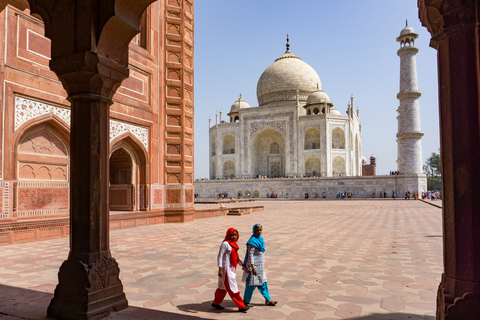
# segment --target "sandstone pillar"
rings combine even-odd
[[[477,194],[480,189],[480,117],[480,92],[479,88],[480,70],[478,15],[479,11],[477,0],[457,1],[419,0],[419,14],[423,25],[427,27],[432,36],[431,46],[438,50],[438,64],[441,144],[443,188],[443,230],[444,252],[444,271],[437,295],[437,319],[480,319],[480,199]]]
[[[51,56],[50,67],[57,75],[67,92],[71,105],[71,146],[70,171],[71,175],[70,196],[70,250],[68,258],[60,267],[58,284],[48,310],[48,316],[63,319],[96,319],[107,316],[111,311],[126,308],[127,303],[119,276],[119,268],[109,249],[109,203],[108,199],[109,169],[109,109],[113,95],[124,79],[128,77],[128,46],[132,38],[139,32],[142,13],[153,0],[122,1],[118,0],[105,1],[99,0],[65,0],[60,2],[56,0],[28,0],[32,13],[40,14],[45,24],[45,35],[51,39]]]

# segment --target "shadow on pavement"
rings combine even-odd
[[[45,320],[51,318],[47,318],[47,309],[51,299],[53,298],[53,293],[49,292],[37,291],[42,289],[42,285],[35,289],[27,289],[14,287],[2,284],[0,284],[0,318],[6,317],[11,320]],[[132,306],[130,306],[126,309],[118,312],[114,312],[104,319],[115,320],[133,320],[140,319],[144,320],[157,319],[180,320],[204,320],[209,318],[203,317],[199,317],[191,315],[179,314]],[[206,302],[201,304],[203,306],[196,309],[195,307],[190,308],[191,312],[196,312],[201,311],[212,312],[211,304]],[[189,311],[187,307],[184,311]]]
[[[207,301],[205,302],[179,305],[176,307],[180,310],[191,313],[197,313],[201,312],[206,313],[224,314],[233,313],[238,313],[238,309],[235,304],[231,301],[223,301],[222,306],[226,309],[222,310],[218,310],[214,309],[211,305],[212,301]]]
[[[44,320],[49,319],[46,315],[47,308],[50,302],[53,297],[53,293],[40,290],[52,290],[51,286],[40,286],[30,289],[19,288],[6,285],[0,284],[0,317],[6,316],[12,320]],[[112,313],[105,319],[114,320],[133,320],[140,319],[144,320],[155,319],[182,320],[203,320],[208,319],[208,314],[224,314],[237,313],[238,310],[233,302],[226,300],[222,305],[226,309],[221,311],[216,310],[211,307],[211,301],[180,305],[176,307],[183,312],[191,313],[193,315],[180,314],[132,306],[124,310]],[[435,316],[429,316],[401,313],[390,313],[388,314],[372,314],[362,317],[344,318],[351,320],[435,320]],[[193,314],[200,313],[202,318]]]
[[[423,315],[404,313],[397,313],[379,314],[376,313],[366,316],[350,318],[346,318],[344,319],[353,320],[436,320],[435,316]]]

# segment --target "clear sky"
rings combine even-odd
[[[209,176],[208,117],[215,123],[215,113],[221,109],[223,113],[222,119],[228,120],[227,114],[240,93],[252,108],[258,105],[256,90],[257,82],[263,71],[285,52],[286,34],[290,39],[290,51],[315,69],[321,80],[322,88],[329,96],[336,109],[345,114],[350,96],[354,94],[354,105],[359,108],[362,127],[362,154],[368,159],[373,153],[377,161],[377,175],[386,174],[396,169],[397,149],[396,137],[398,100],[400,60],[396,53],[400,46],[396,39],[406,22],[420,35],[415,44],[419,49],[417,56],[417,68],[419,89],[422,93],[420,99],[421,127],[425,134],[422,139],[424,164],[427,157],[439,150],[439,126],[436,51],[429,47],[430,36],[418,19],[417,0],[261,0],[228,1],[224,0],[196,0],[195,5],[195,161],[195,178],[205,178]]]

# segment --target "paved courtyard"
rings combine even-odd
[[[111,232],[111,250],[121,269],[120,275],[130,308],[111,315],[108,319],[300,319],[434,319],[436,292],[442,270],[441,209],[421,201],[389,200],[360,200],[256,201],[254,205],[265,205],[265,211],[243,216],[229,216],[198,220],[192,223],[155,225]],[[0,319],[46,319],[46,309],[56,287],[58,268],[68,255],[68,238],[0,247]],[[254,223],[261,223],[266,244],[267,275],[271,296],[280,303],[275,307],[264,306],[260,294],[255,292],[252,302],[256,305],[245,314],[239,313],[228,296],[223,304],[227,308],[222,312],[210,308],[217,282],[216,258],[219,246],[228,227],[236,227],[240,234],[240,258],[246,253],[244,243],[248,240]],[[241,270],[236,271],[242,295]]]

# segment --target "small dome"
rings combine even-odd
[[[335,115],[341,115],[341,112],[336,109],[333,107],[331,107],[330,110],[330,114]]]
[[[400,37],[401,36],[409,34],[414,34],[415,32],[413,28],[407,25],[405,28],[404,27],[400,33]]]
[[[237,101],[236,100],[234,104],[232,104],[231,108],[230,113],[239,112],[240,109],[249,108],[250,108],[250,106],[246,101],[241,98],[241,94]]]
[[[318,90],[312,93],[308,96],[306,105],[319,104],[326,103],[330,103],[329,97],[328,96],[325,92],[321,90]]]

